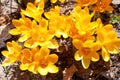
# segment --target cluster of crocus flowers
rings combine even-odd
[[[78,0],[78,5],[76,5],[70,13],[70,15],[67,15],[60,13],[60,7],[56,6],[48,11],[44,11],[44,8],[45,0],[36,0],[35,3],[28,3],[27,6],[26,10],[21,10],[21,16],[20,20],[16,19],[12,21],[15,28],[12,29],[8,32],[12,35],[18,35],[20,36],[18,40],[18,42],[24,44],[24,47],[22,47],[15,42],[16,41],[8,42],[7,45],[8,51],[2,51],[3,55],[9,59],[4,62],[3,61],[3,66],[6,66],[11,64],[17,61],[21,63],[20,65],[20,69],[23,70],[27,70],[32,72],[35,74],[39,73],[42,75],[46,75],[49,73],[57,73],[59,69],[58,68],[55,64],[58,60],[59,56],[57,56],[57,54],[49,52],[53,49],[55,49],[59,48],[59,45],[55,37],[59,38],[57,39],[64,38],[71,38],[73,45],[76,49],[74,53],[74,57],[76,61],[81,61],[84,68],[87,69],[90,65],[91,61],[95,62],[99,60],[101,55],[103,59],[103,60],[107,62],[110,58],[110,53],[112,54],[116,54],[118,53],[118,49],[120,46],[120,40],[117,36],[116,32],[113,30],[113,26],[109,24],[105,25],[101,22],[101,19],[93,20],[92,19],[96,11],[90,12],[88,7],[87,6],[97,3],[102,0],[92,0],[94,1],[88,0]],[[104,4],[109,7],[109,4]],[[100,52],[98,54],[98,51],[102,51]],[[86,7],[81,7],[84,6]]]
[[[107,62],[108,60],[109,62],[110,57],[110,53],[112,54],[116,54],[118,53],[118,49],[120,46],[120,40],[117,36],[116,32],[113,30],[113,26],[111,24],[103,25],[103,24],[99,18],[95,21],[93,21],[91,20],[94,15],[94,12],[90,14],[88,8],[86,7],[83,9],[79,7],[81,6],[78,6],[74,7],[74,12],[70,14],[73,16],[73,23],[70,23],[75,26],[73,27],[71,27],[70,30],[70,37],[74,40],[72,41],[73,45],[77,48],[77,51],[76,51],[74,56],[75,60],[80,61],[81,59],[83,67],[86,69],[89,67],[90,63],[90,61],[91,61],[95,62],[99,60],[99,56],[102,55],[103,60]],[[101,50],[101,54],[97,52],[100,50]],[[82,16],[83,15],[85,16]]]
[[[7,57],[7,61],[6,59],[5,62],[1,65],[5,66],[9,66],[8,65],[12,64],[17,61],[17,62],[21,63],[20,65],[20,69],[23,70],[27,70],[34,73],[35,74],[39,73],[44,76],[48,74],[48,72],[50,73],[54,73],[58,72],[59,69],[58,68],[56,65],[54,65],[58,60],[58,56],[55,54],[54,53],[50,54],[50,50],[46,47],[44,47],[38,48],[40,47],[32,48],[31,50],[26,48],[22,49],[23,48],[14,41],[10,42],[8,42],[7,45],[8,51],[4,50],[6,51],[2,51],[2,54]]]
[[[78,60],[82,60],[82,64],[85,69],[87,69],[88,68],[90,64],[90,60],[93,61],[98,61],[99,59],[99,54],[97,52],[100,48],[100,46],[98,42],[96,41],[95,43],[95,37],[93,36],[94,32],[97,27],[98,26],[94,26],[98,23],[94,22],[91,22],[91,19],[94,14],[94,12],[90,14],[89,15],[89,11],[88,8],[81,9],[80,6],[76,6],[74,9],[74,13],[70,14],[74,17],[73,18],[74,23],[71,24],[74,24],[74,30],[72,27],[70,30],[70,35],[73,40],[72,42],[73,44],[77,49],[77,51],[76,51],[74,56],[75,60],[80,61]],[[87,15],[84,15],[85,14]],[[85,16],[82,16],[83,15]],[[74,31],[75,30],[77,31]]]

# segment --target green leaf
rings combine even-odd
[[[112,24],[118,23],[117,22],[117,21],[116,17],[112,17],[111,20]]]
[[[117,16],[116,19],[117,20],[119,21],[120,20],[120,16]]]

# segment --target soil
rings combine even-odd
[[[19,65],[17,62],[14,64],[10,66],[4,67],[1,66],[1,64],[5,59],[5,57],[0,54],[0,80],[120,80],[120,54],[115,55],[111,55],[111,58],[109,62],[104,62],[101,57],[100,60],[97,62],[91,62],[91,64],[89,68],[87,69],[83,69],[83,68],[80,61],[78,62],[77,62],[73,59],[73,55],[75,55],[70,53],[73,52],[73,48],[75,47],[72,47],[71,39],[65,39],[61,38],[63,39],[56,39],[59,43],[60,46],[59,49],[55,50],[52,51],[56,53],[59,55],[59,60],[57,64],[55,64],[59,67],[60,71],[58,73],[54,74],[49,74],[46,76],[42,76],[38,74],[36,75],[30,72],[26,71],[22,71],[19,69]],[[15,26],[12,25],[12,19],[18,19],[20,16],[20,8],[25,8],[25,6],[28,0],[23,0],[24,4],[16,2],[18,1],[16,0],[1,0],[0,3],[0,52],[5,49],[6,49],[6,47],[5,45],[7,41],[15,40],[19,37],[17,36],[12,36],[8,34],[8,31]],[[101,19],[106,23],[110,23],[113,24],[114,28],[118,35],[119,38],[120,36],[120,20],[115,21],[117,22],[112,23],[111,19],[111,15],[113,17],[119,16],[120,14],[120,0],[113,0],[111,5],[113,6],[114,10],[112,13],[103,13],[99,15],[101,15]],[[75,5],[75,1],[73,0],[68,0],[68,2],[66,3],[61,4],[57,3],[55,4],[51,4],[47,3],[46,8],[46,10],[48,10],[52,7],[56,5],[59,5],[61,8],[61,13],[63,13],[67,15],[69,15],[69,11],[72,10],[73,6]],[[33,0],[29,0],[31,1]],[[68,54],[65,54],[66,53]]]

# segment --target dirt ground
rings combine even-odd
[[[115,55],[111,55],[111,58],[109,62],[105,62],[101,59],[99,62],[91,63],[90,68],[86,70],[82,67],[80,62],[75,62],[72,58],[73,55],[69,54],[70,52],[72,47],[71,46],[71,40],[69,39],[63,39],[58,41],[61,45],[60,50],[64,50],[66,54],[67,52],[68,54],[66,55],[62,55],[60,60],[57,65],[58,65],[60,69],[59,73],[53,74],[48,74],[48,75],[43,77],[43,76],[33,74],[27,71],[21,71],[19,68],[18,62],[10,66],[6,67],[2,67],[1,64],[4,60],[5,59],[0,53],[0,80],[120,80],[120,54]],[[23,4],[19,4],[14,0],[0,0],[0,51],[6,49],[5,44],[8,41],[12,39],[16,40],[17,36],[12,36],[8,34],[8,30],[9,30],[14,27],[13,26],[11,22],[11,20],[15,18],[19,18],[20,16],[19,12],[20,10],[20,5],[22,5]],[[120,0],[113,0],[111,5],[113,6],[114,10],[112,14],[112,16],[119,16],[120,14]],[[69,13],[65,12],[72,9],[75,3],[74,4],[74,0],[68,0],[68,3],[64,4],[62,4],[61,9],[61,13],[63,13],[67,14]],[[117,22],[112,23],[114,25],[114,29],[115,29],[118,35],[119,38],[120,36],[120,20],[116,21]],[[111,20],[110,16],[104,13],[100,15],[102,16],[101,18],[108,23],[111,23]],[[65,50],[65,45],[69,45],[68,47],[69,51]],[[64,72],[65,70],[67,74],[64,74]],[[70,64],[74,62],[74,65]],[[51,5],[47,7],[49,8]],[[75,74],[70,74],[73,73]],[[75,67],[76,66],[78,67]],[[66,76],[63,76],[64,75]],[[69,79],[70,78],[72,79]]]

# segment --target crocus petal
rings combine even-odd
[[[95,52],[93,52],[92,55],[92,59],[91,60],[96,62],[97,61],[99,60],[99,54]]]
[[[104,38],[106,38],[104,33],[106,32],[104,31],[101,29],[102,30],[98,30],[97,33],[97,37],[100,42],[104,42],[102,41],[106,39]],[[103,36],[103,34],[104,34],[104,35]]]
[[[110,53],[108,53],[108,52],[103,46],[102,51],[102,57],[104,61],[108,62],[110,58]]]
[[[120,38],[115,38],[115,39],[110,42],[114,44],[118,47],[120,47]]]
[[[32,50],[32,53],[37,53],[38,50],[39,52],[39,47],[34,47],[36,48],[32,48],[31,52]]]
[[[30,64],[20,64],[20,69],[23,70],[27,70],[29,65]]]
[[[38,67],[33,63],[29,65],[28,69],[29,71],[34,73],[35,74],[39,73],[37,71]]]
[[[19,42],[23,42],[27,40],[30,36],[26,33],[25,35],[21,36],[18,40]]]
[[[51,41],[47,41],[43,43],[40,43],[40,46],[45,46],[51,49],[55,49],[59,47],[58,43],[54,40],[49,40]]]
[[[112,54],[118,54],[119,52],[119,48],[117,46],[113,45],[112,46],[108,48],[108,52]],[[108,47],[108,46],[107,45],[107,47]]]
[[[8,58],[10,54],[8,51],[2,51],[2,55]]]
[[[107,6],[106,10],[111,11],[113,11],[114,10],[112,6]]]
[[[36,9],[36,6],[34,4],[30,3],[27,4],[27,9],[34,9],[32,10]]]
[[[28,50],[30,49],[25,49],[27,48],[23,49],[22,53],[24,53],[21,55],[27,59],[30,59],[26,61],[29,61],[27,62],[31,61],[31,60],[33,56],[31,56],[32,53]]]
[[[94,51],[95,49],[96,51],[101,49],[101,45],[99,44],[102,44],[98,41],[96,41],[93,47]]]
[[[96,48],[94,49],[97,50],[99,49],[99,43],[95,42],[92,40],[88,40],[84,42],[84,47],[94,48],[92,47]]]
[[[49,55],[50,51],[47,47],[41,47],[40,52],[41,56],[45,57],[46,56],[47,57]]]
[[[107,36],[110,36],[107,38],[111,39],[115,39],[113,38],[117,37],[117,35],[115,31],[109,31]]]
[[[104,28],[108,31],[109,31],[113,30],[113,25],[109,24],[105,25]]]
[[[13,47],[14,45],[14,50],[19,51],[16,53],[20,53],[20,52],[22,48],[22,46],[17,44],[15,41],[12,41]]]
[[[14,46],[11,42],[7,42],[7,48],[10,54],[12,54],[14,51]]]
[[[9,59],[7,60],[2,63],[2,66],[8,66],[12,64],[17,60],[14,59]]]
[[[118,54],[119,53],[119,49],[117,48],[118,49],[114,49],[110,51],[109,49],[108,51],[109,53],[114,54]]]
[[[13,35],[17,35],[21,34],[20,29],[19,31],[17,28],[13,29],[12,29],[8,32]]]
[[[53,3],[56,3],[58,1],[56,0],[50,0],[52,4]]]
[[[38,70],[39,73],[43,76],[47,75],[48,73],[48,72],[47,68],[43,68],[39,67]]]
[[[46,67],[48,68],[48,72],[53,73],[57,73],[59,71],[58,67],[52,64],[50,64]]]
[[[20,21],[21,20],[12,20],[13,25],[16,27],[20,27],[22,25]]]
[[[79,53],[79,51],[76,51],[76,52],[74,56],[75,60],[78,61],[82,59],[82,57]]]
[[[24,46],[30,48],[34,48],[38,46],[38,44],[31,39],[27,39],[29,40],[25,41]]]
[[[52,63],[56,63],[58,60],[58,56],[55,54],[50,54],[48,57],[48,61]]]
[[[46,47],[41,47],[41,49],[35,54],[33,58],[35,62],[36,61],[40,61],[43,62],[41,60],[47,61],[43,59],[45,59],[48,58],[50,50]]]
[[[73,42],[72,42],[74,46],[78,49],[79,49],[83,46],[83,42],[82,41],[77,39],[73,39]]]
[[[50,40],[50,44],[48,46],[49,48],[54,49],[58,48],[59,47],[58,43],[54,40]]]
[[[78,4],[83,7],[84,6],[88,6],[93,4],[97,2],[97,0],[91,0],[93,1],[89,0],[77,0]]]
[[[83,67],[86,69],[88,69],[88,68],[90,64],[90,60],[86,58],[83,57],[82,62]]]

